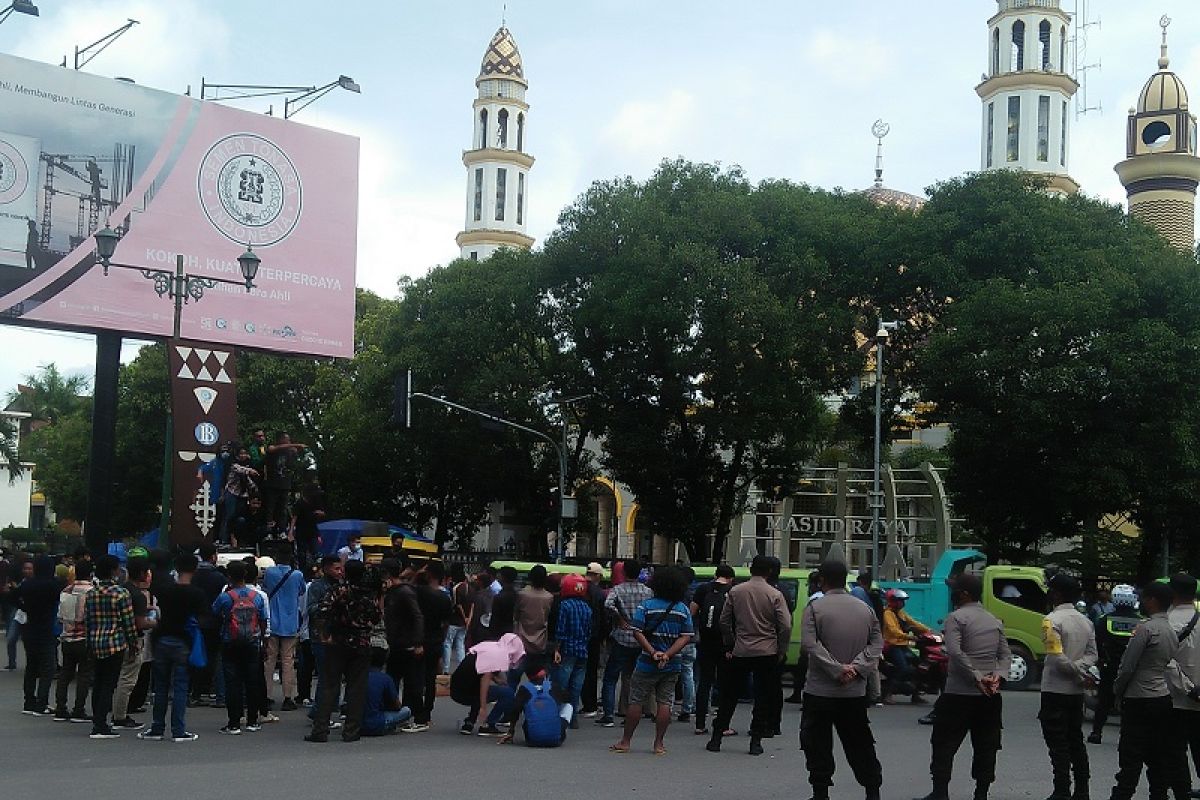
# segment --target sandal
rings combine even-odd
[[[621,754],[629,754],[629,747],[622,747],[617,744],[609,745],[609,751],[614,753]]]
[[[667,753],[665,746],[661,746],[653,748],[653,754],[656,756],[665,756]]]

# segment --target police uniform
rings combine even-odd
[[[932,752],[931,769],[934,790],[929,798],[941,800],[947,797],[955,755],[969,733],[973,745],[972,776],[976,783],[975,798],[985,798],[989,787],[995,780],[996,756],[1001,746],[1002,702],[1000,694],[986,695],[979,686],[979,680],[992,675],[1007,676],[1011,666],[1011,652],[1000,620],[986,610],[978,601],[963,604],[946,618],[943,634],[949,661],[946,689],[937,702],[931,741]]]
[[[1132,800],[1145,765],[1151,800],[1166,798],[1170,779],[1168,750],[1163,740],[1166,725],[1171,718],[1172,702],[1166,678],[1167,665],[1171,662],[1178,647],[1176,635],[1165,611],[1153,615],[1136,629],[1124,653],[1113,687],[1114,694],[1121,702],[1122,721],[1118,753],[1119,768],[1110,800]]]
[[[1039,719],[1051,762],[1054,788],[1051,797],[1056,800],[1070,798],[1073,773],[1077,799],[1088,797],[1090,771],[1088,757],[1082,731],[1083,721],[1083,696],[1087,679],[1098,658],[1093,624],[1070,603],[1062,603],[1043,619],[1042,634],[1046,655],[1042,676]]]
[[[1094,713],[1090,742],[1100,744],[1103,729],[1114,704],[1113,686],[1123,654],[1141,618],[1132,606],[1118,605],[1114,611],[1099,618],[1095,624],[1095,628],[1099,662],[1100,680],[1097,693],[1097,706]]]

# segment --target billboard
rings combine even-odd
[[[0,322],[89,330],[101,329],[163,337],[172,335],[173,307],[138,270],[112,269],[107,277],[95,262],[93,233],[107,224],[123,234],[112,261],[140,268],[174,271],[178,253],[193,276],[242,280],[237,258],[250,245],[262,260],[253,291],[221,283],[184,305],[180,335],[195,340],[284,352],[345,357],[353,354],[358,185],[358,142],[356,138],[94,75],[0,54]]]

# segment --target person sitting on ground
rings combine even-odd
[[[505,733],[496,726],[506,715],[514,702],[515,692],[508,686],[507,672],[515,667],[524,656],[524,648],[517,634],[504,634],[498,641],[483,642],[471,648],[451,677],[450,686],[451,699],[460,704],[468,706],[470,710],[460,730],[463,735],[471,735],[477,722],[482,719],[489,703],[494,705],[477,733],[481,736],[501,736]]]
[[[513,705],[505,720],[509,727],[507,732],[500,738],[499,743],[504,744],[513,742],[517,722],[524,714],[523,733],[527,747],[558,747],[564,743],[575,710],[566,691],[552,685],[542,659],[530,655],[526,660],[524,679],[517,689]]]
[[[395,682],[384,671],[388,653],[385,648],[372,648],[371,653],[370,670],[368,674],[367,693],[363,722],[361,728],[361,736],[383,736],[397,733],[400,725],[411,718],[412,712],[406,707],[401,706]]]

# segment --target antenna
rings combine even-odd
[[[883,139],[890,133],[890,125],[881,119],[877,119],[873,124],[871,130],[872,134],[877,140],[877,147],[874,186],[880,189],[883,185],[882,177],[883,171],[883,148],[882,150]]]
[[[502,4],[502,23],[501,27],[506,27],[506,16],[507,4],[506,2]]]
[[[1075,0],[1075,11],[1073,15],[1073,34],[1070,42],[1072,49],[1073,76],[1080,86],[1075,96],[1075,115],[1077,119],[1093,111],[1103,113],[1102,103],[1090,105],[1088,99],[1088,75],[1092,70],[1102,70],[1102,64],[1099,58],[1094,62],[1088,62],[1088,33],[1091,28],[1102,28],[1101,19],[1097,16],[1094,20],[1090,14],[1090,0]]]

